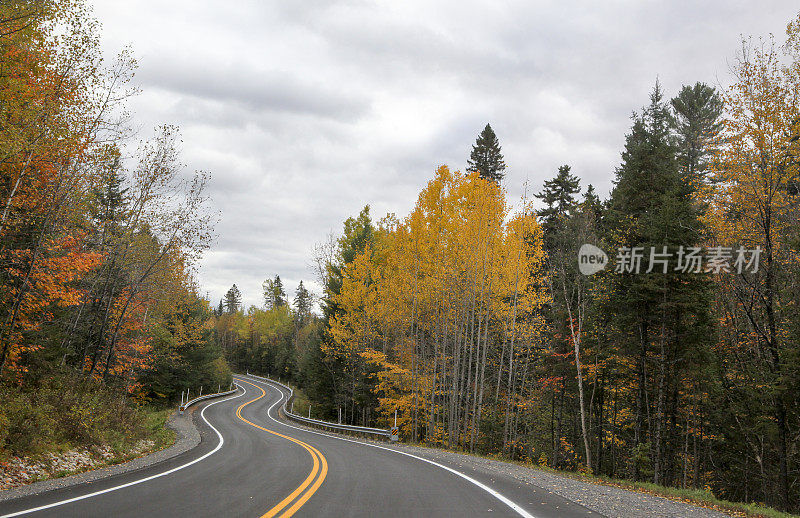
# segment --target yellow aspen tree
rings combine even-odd
[[[542,329],[541,307],[547,301],[546,284],[540,278],[544,256],[538,222],[524,213],[512,216],[502,189],[474,174],[462,174],[441,166],[421,194],[413,211],[405,219],[386,218],[375,233],[374,243],[345,268],[341,292],[335,301],[342,312],[331,321],[332,344],[326,345],[326,356],[347,363],[351,381],[378,369],[375,391],[380,400],[379,411],[386,417],[397,408],[402,415],[404,430],[415,441],[422,430],[426,441],[475,449],[482,429],[485,393],[502,384],[507,441],[517,436],[509,430],[515,425],[529,362]]]

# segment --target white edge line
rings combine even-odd
[[[454,474],[468,481],[482,489],[512,509],[524,518],[536,518],[536,517],[514,502],[500,493],[479,481],[467,475],[447,466],[423,457],[386,447],[345,438],[334,435],[319,432],[297,427],[277,420],[270,413],[275,407],[283,401],[284,394],[282,390],[278,389],[281,395],[280,399],[267,410],[267,416],[275,422],[282,425],[298,430],[313,434],[320,435],[344,441],[372,447],[410,457],[431,464]],[[258,380],[248,379],[248,381],[253,381],[277,389],[274,385]]]
[[[237,385],[244,390],[242,393],[231,397],[216,401],[205,406],[201,412],[201,418],[212,428],[219,438],[219,443],[213,450],[194,460],[182,465],[154,475],[123,484],[77,497],[72,498],[37,507],[4,515],[0,515],[0,518],[11,518],[56,507],[100,495],[149,481],[175,472],[199,462],[216,453],[224,445],[224,439],[222,435],[204,416],[205,410],[216,404],[237,398],[247,393],[246,389],[240,385]]]

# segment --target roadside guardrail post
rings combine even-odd
[[[200,395],[196,398],[190,400],[189,397],[188,390],[187,388],[185,402],[183,402],[183,392],[182,395],[182,404],[180,408],[180,413],[183,414],[184,410],[193,404],[200,401],[206,400],[217,397],[227,395],[234,393],[238,389],[232,388],[226,392],[209,393],[204,396]]]
[[[390,434],[389,436],[390,442],[395,442],[399,441],[399,429],[397,425],[397,409],[395,409],[394,416],[394,425],[390,430]]]

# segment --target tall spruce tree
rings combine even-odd
[[[499,183],[505,176],[504,172],[506,168],[498,138],[488,122],[477,138],[475,144],[473,145],[467,165],[467,170],[471,172],[477,172],[484,178]]]
[[[305,287],[302,280],[301,280],[296,291],[293,304],[295,309],[297,322],[301,325],[311,316],[313,301],[313,295]]]
[[[276,275],[274,279],[268,279],[263,282],[262,286],[265,305],[268,310],[275,309],[286,305],[287,301],[287,297],[283,287],[283,285],[279,275]]]
[[[569,165],[564,165],[559,167],[557,175],[553,179],[545,181],[541,192],[533,195],[544,202],[545,207],[537,212],[544,231],[546,240],[554,233],[560,221],[569,216],[571,210],[576,206],[577,200],[576,196],[580,191],[579,178],[571,174],[571,169]]]
[[[602,202],[597,194],[593,185],[589,184],[586,191],[583,196],[583,200],[580,204],[580,211],[585,215],[592,218],[598,226],[602,223],[603,212],[604,208]]]
[[[722,124],[720,119],[723,108],[723,103],[719,95],[714,88],[699,82],[692,86],[683,86],[679,94],[671,100],[673,115],[672,124],[678,138],[677,156],[681,166],[690,177],[700,179],[704,178],[707,168],[707,159],[713,152],[711,143],[721,129]]]
[[[227,313],[231,314],[237,312],[241,306],[242,301],[240,291],[235,283],[226,293],[224,299],[224,306]]]
[[[651,95],[650,104],[641,114],[635,116],[631,133],[627,136],[622,164],[617,170],[608,213],[610,240],[618,251],[625,247],[641,247],[642,258],[640,271],[611,274],[611,288],[616,295],[611,307],[605,308],[616,334],[614,338],[630,357],[632,385],[636,387],[633,439],[634,449],[631,473],[637,479],[650,478],[656,483],[664,483],[679,447],[675,431],[668,423],[674,423],[680,379],[700,377],[698,365],[710,337],[709,307],[711,290],[708,278],[702,274],[675,271],[679,247],[693,247],[702,241],[702,230],[697,206],[693,201],[693,185],[681,171],[674,140],[670,134],[671,116],[658,82]],[[665,246],[672,259],[664,270],[663,264],[650,261],[650,252],[662,253]]]
[[[109,166],[104,177],[104,183],[94,191],[95,205],[92,209],[93,220],[100,226],[100,241],[103,246],[110,234],[113,234],[125,217],[128,204],[128,188],[124,187],[125,175],[121,164],[119,152],[113,154],[109,162]]]
[[[275,286],[275,296],[274,301],[276,307],[280,307],[286,305],[287,296],[284,290],[282,282],[279,275],[276,275],[274,284]]]
[[[560,378],[559,406],[563,404],[563,397],[569,378],[577,381],[579,413],[585,465],[590,472],[594,469],[590,444],[588,411],[584,388],[582,359],[585,319],[591,298],[589,294],[590,280],[579,273],[576,267],[577,252],[583,243],[596,241],[593,230],[594,218],[584,218],[576,195],[580,192],[579,178],[571,174],[569,165],[562,165],[552,180],[545,181],[543,191],[535,195],[545,203],[545,207],[537,212],[542,221],[549,274],[549,284],[552,302],[546,313],[549,323],[551,346],[554,352],[560,356],[572,353],[576,370],[572,371],[568,363],[560,362],[552,367],[551,371]],[[553,455],[558,456],[554,447]]]

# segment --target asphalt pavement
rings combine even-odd
[[[201,437],[200,446],[163,462],[138,470],[92,482],[0,503],[0,518],[15,516],[52,517],[172,517],[285,517],[469,517],[474,516],[551,518],[594,517],[600,515],[562,497],[509,476],[479,471],[374,444],[303,428],[281,420],[276,409],[286,396],[278,386],[244,376],[235,376],[240,389],[235,395],[202,403],[193,412]]]

